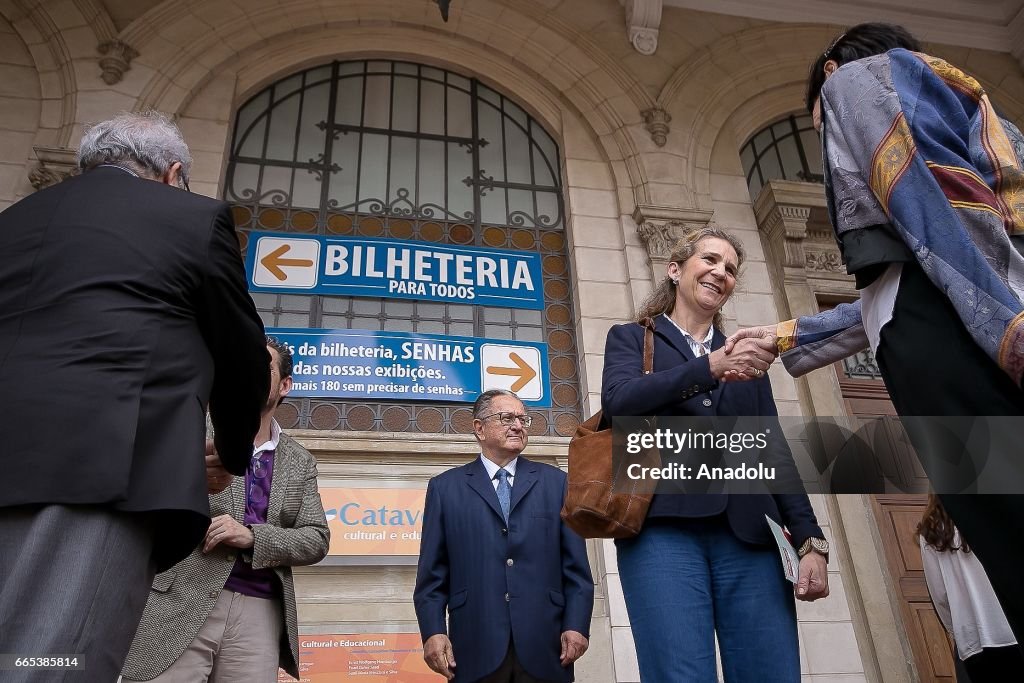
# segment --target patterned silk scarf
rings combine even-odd
[[[821,94],[826,191],[835,234],[887,223],[901,236],[933,283],[948,296],[972,338],[1019,386],[1024,370],[1024,259],[1010,241],[1010,236],[1024,236],[1024,147],[1018,129],[999,120],[982,86],[972,77],[940,59],[899,49],[841,66],[826,82]],[[797,375],[866,347],[858,302],[820,314],[780,323],[779,344],[786,366]]]

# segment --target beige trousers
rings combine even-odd
[[[222,589],[214,608],[192,643],[165,672],[152,679],[152,683],[276,683],[284,619],[280,600],[256,598]],[[127,679],[122,679],[123,683],[132,683]]]

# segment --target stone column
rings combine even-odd
[[[829,577],[838,590],[819,606],[798,605],[802,638],[812,640],[809,650],[837,629],[846,629],[842,622],[851,621],[864,662],[882,662],[881,681],[903,683],[911,679],[911,667],[901,645],[898,607],[892,604],[885,585],[888,576],[884,557],[876,547],[877,534],[869,496],[822,496],[815,510],[824,528],[837,542]],[[820,185],[803,182],[772,180],[764,185],[754,204],[757,223],[770,253],[778,310],[782,317],[793,318],[818,312],[822,301],[852,300],[858,296],[851,277],[846,274],[828,218],[826,198]],[[796,380],[804,416],[842,417],[847,413],[836,373],[824,368]],[[850,610],[823,624],[803,621],[807,615],[822,609],[834,609],[839,592],[845,592]]]

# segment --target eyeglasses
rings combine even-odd
[[[505,426],[510,426],[514,425],[516,420],[520,421],[524,427],[529,428],[532,424],[533,419],[531,415],[517,414],[510,412],[499,412],[477,418],[482,421],[494,417],[498,417],[500,423]]]
[[[258,481],[266,478],[270,473],[270,468],[267,462],[261,457],[268,451],[262,451],[252,457],[249,474],[250,478],[247,495],[249,504],[259,504],[265,501],[266,496],[262,487]]]

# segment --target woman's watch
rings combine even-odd
[[[824,538],[808,537],[797,551],[800,558],[802,558],[810,552],[814,551],[823,556],[828,560],[830,548],[828,541]]]

